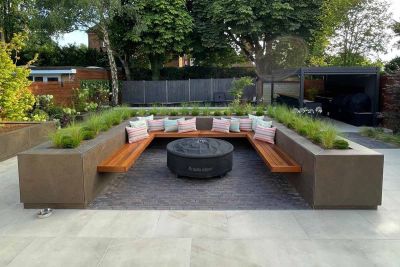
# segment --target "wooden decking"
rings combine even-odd
[[[131,144],[126,144],[99,165],[97,167],[98,172],[127,172],[129,168],[133,165],[147,147],[153,140],[155,138],[176,138],[199,137],[228,138],[246,138],[257,152],[272,172],[293,173],[297,173],[301,172],[301,166],[299,165],[277,146],[253,139],[254,133],[250,132],[230,133],[225,133],[203,130],[204,131],[199,131],[184,133],[158,131],[150,133],[150,137],[144,140]]]

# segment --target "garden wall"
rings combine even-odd
[[[29,88],[31,92],[35,95],[53,95],[55,104],[63,106],[69,106],[72,104],[73,94],[73,89],[80,88],[80,82],[33,82]]]
[[[14,130],[2,133],[0,133],[0,161],[10,158],[14,156],[18,153],[31,148],[43,142],[47,141],[50,133],[56,131],[56,126],[54,122],[36,123],[6,123],[2,122],[2,124],[7,124],[18,125],[18,127]]]

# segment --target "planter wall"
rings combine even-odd
[[[125,122],[120,125],[115,127],[91,140],[83,142],[78,148],[72,149],[59,149],[53,148],[51,142],[47,142],[27,151],[23,152],[18,155],[18,161],[20,184],[20,190],[21,202],[24,203],[25,208],[40,208],[44,207],[61,208],[82,208],[86,207],[115,175],[110,173],[98,173],[96,168],[101,161],[108,157],[123,145],[126,141],[125,127],[128,123]]]
[[[352,150],[324,150],[286,127],[278,123],[273,123],[278,127],[276,141],[279,146],[302,166],[302,173],[296,174],[287,174],[289,179],[304,198],[313,208],[375,208],[381,204],[383,172],[383,155],[349,141]],[[96,169],[98,164],[117,150],[126,142],[125,126],[128,122],[124,122],[92,140],[83,142],[77,149],[52,149],[50,141],[18,155],[21,199],[26,208],[39,208],[43,207],[64,208],[85,208],[115,175],[110,173],[98,173]],[[197,126],[198,130],[209,130],[212,126],[212,117],[198,117]]]
[[[382,195],[382,191],[384,156],[377,152],[347,140],[349,142],[351,149],[345,150],[325,150],[323,149],[279,123],[275,123],[278,129],[276,137],[276,141],[279,146],[302,166],[302,172],[297,174],[292,174],[288,175],[289,180],[308,203],[314,208],[346,208],[373,209],[381,205]]]
[[[46,122],[42,123],[17,123],[26,126],[15,130],[3,133],[0,133],[0,161],[16,156],[18,153],[31,148],[35,146],[48,140],[49,133],[56,131],[56,126],[54,122]]]

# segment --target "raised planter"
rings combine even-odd
[[[293,131],[278,123],[273,123],[278,127],[276,141],[279,146],[302,166],[302,173],[287,175],[289,179],[308,203],[314,208],[375,208],[381,204],[383,172],[383,155],[374,151],[349,141],[351,149],[347,150],[324,150]],[[57,208],[85,208],[105,186],[115,174],[109,173],[98,173],[96,169],[97,165],[126,143],[125,128],[127,121],[117,126],[89,141],[84,141],[77,149],[56,149],[48,142],[19,154],[18,158],[20,181],[21,200],[26,208],[52,207]],[[212,117],[198,117],[196,127],[200,130],[210,130],[212,125]]]
[[[56,124],[53,122],[45,122],[41,123],[27,122],[0,122],[7,127],[15,126],[15,129],[10,131],[4,132],[0,132],[0,161],[16,156],[18,153],[31,148],[35,146],[48,140],[49,133],[56,131]]]
[[[88,141],[84,141],[78,148],[72,149],[61,149],[53,148],[50,141],[29,150],[18,154],[18,161],[20,184],[20,196],[25,208],[40,208],[44,207],[59,208],[85,208],[115,175],[115,174],[97,172],[97,165],[126,143],[125,127],[128,122],[126,121],[121,124],[101,134],[94,139]]]
[[[274,122],[277,127],[276,142],[282,149],[302,166],[302,172],[288,175],[289,180],[308,203],[315,209],[330,208],[343,208],[374,209],[381,205],[383,176],[384,155],[348,140],[351,149],[343,150],[325,150],[281,124]]]

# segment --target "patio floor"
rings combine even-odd
[[[383,205],[377,210],[314,210],[196,211],[140,210],[57,210],[49,218],[40,220],[35,217],[36,210],[24,210],[19,202],[17,159],[13,158],[0,163],[0,266],[158,266],[348,266],[400,266],[400,149],[378,150],[385,154]]]
[[[235,148],[233,156],[233,170],[223,178],[209,179],[200,179],[178,178],[166,167],[166,145],[172,140],[155,140],[151,145],[141,156],[133,167],[126,173],[114,179],[101,195],[97,197],[89,208],[96,209],[147,209],[164,210],[168,209],[179,210],[236,210],[273,209],[310,209],[303,199],[289,183],[285,176],[275,173],[271,173],[262,160],[247,141],[229,139]]]

